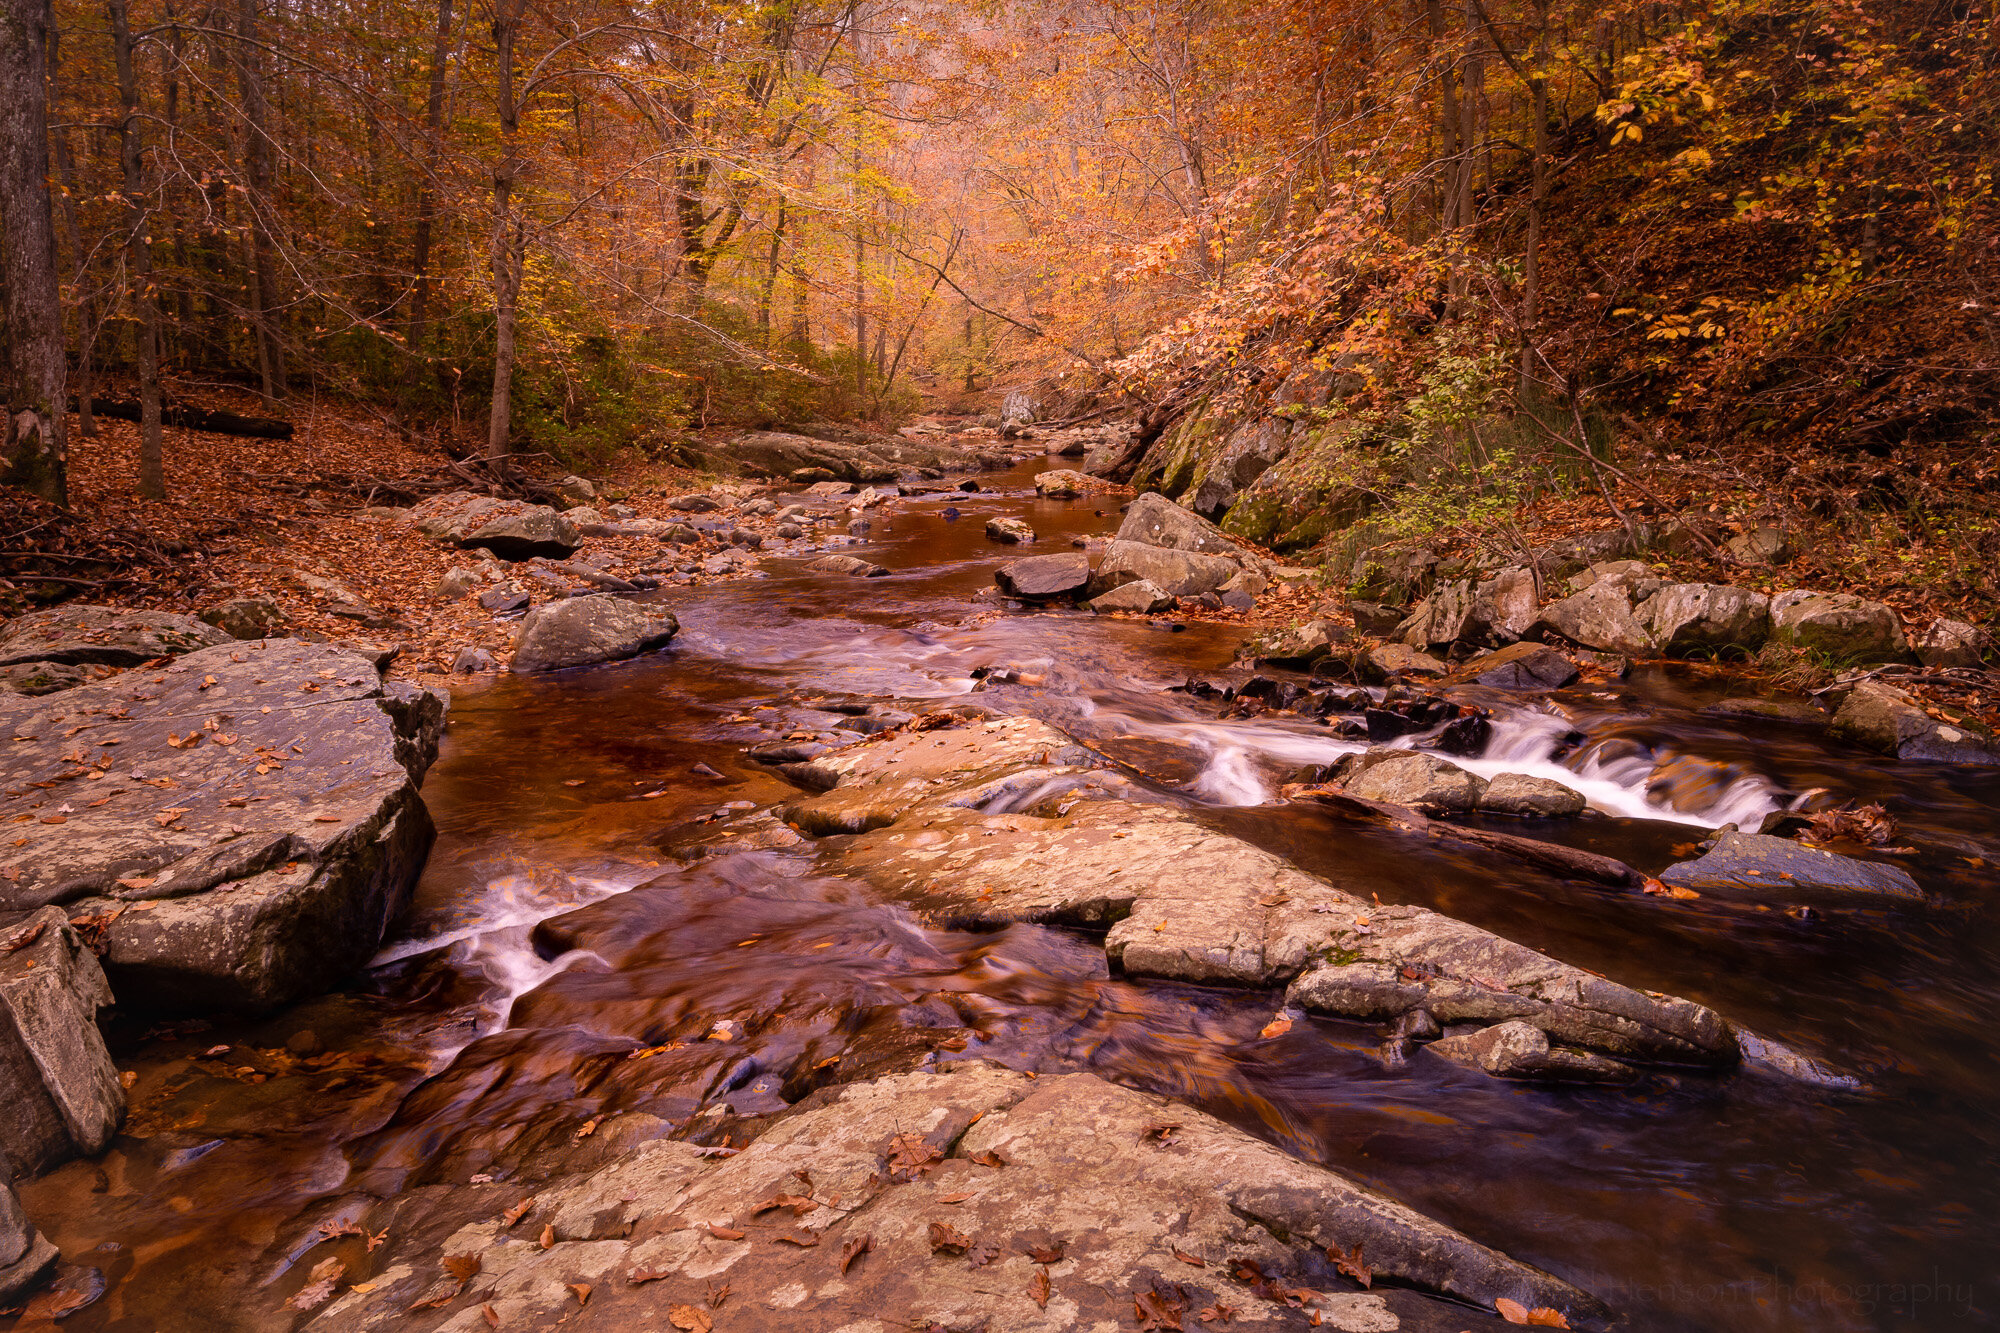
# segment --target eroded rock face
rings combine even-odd
[[[1474,584],[1472,603],[1462,636],[1464,642],[1504,645],[1518,641],[1535,622],[1538,613],[1537,582],[1533,572],[1525,567],[1515,566],[1500,570],[1494,576]]]
[[[1199,1112],[1080,1073],[1046,1080],[972,1062],[945,1071],[904,1074],[821,1093],[734,1155],[719,1159],[680,1141],[648,1142],[589,1173],[539,1190],[529,1213],[510,1232],[498,1216],[522,1193],[518,1186],[462,1187],[464,1225],[434,1222],[416,1241],[417,1206],[400,1225],[385,1206],[369,1225],[388,1228],[390,1249],[369,1291],[346,1293],[304,1326],[325,1333],[382,1328],[479,1330],[489,1305],[502,1327],[535,1327],[558,1316],[577,1330],[632,1329],[677,1303],[705,1309],[708,1291],[728,1282],[734,1323],[817,1333],[911,1327],[1069,1333],[1128,1327],[1135,1297],[1162,1287],[1190,1318],[1220,1302],[1250,1325],[1288,1317],[1276,1295],[1230,1276],[1246,1261],[1287,1288],[1302,1286],[1321,1326],[1360,1332],[1393,1327],[1383,1296],[1340,1291],[1325,1247],[1361,1247],[1378,1277],[1489,1307],[1502,1298],[1563,1311],[1573,1327],[1594,1326],[1609,1313],[1594,1298],[1331,1171],[1293,1158]],[[477,1255],[478,1271],[446,1309],[413,1308],[440,1276],[445,1255]],[[579,1310],[566,1283],[591,1283],[594,1298]],[[778,1193],[801,1199],[795,1207],[769,1207]]]
[[[122,1003],[183,1009],[263,1007],[322,989],[371,955],[388,924],[402,908],[431,841],[433,829],[417,788],[444,728],[444,698],[402,683],[385,684],[374,661],[332,645],[268,640],[199,650],[162,669],[132,671],[42,700],[0,700],[0,720],[18,740],[0,753],[0,813],[24,815],[29,846],[13,851],[13,874],[0,881],[0,911],[61,905],[73,920],[88,918],[102,931],[103,961]]]
[[[1012,596],[1036,600],[1081,593],[1089,582],[1091,573],[1087,554],[1080,552],[1030,557],[1010,562],[996,570],[995,583],[1002,591]]]
[[[525,560],[533,557],[568,558],[582,543],[582,536],[570,520],[552,507],[461,492],[452,492],[427,499],[409,510],[409,521],[428,537],[465,549],[482,548],[505,560]]]
[[[1730,894],[1774,901],[1813,900],[1895,900],[1921,903],[1925,896],[1915,880],[1899,866],[1862,860],[1804,846],[1790,839],[1730,830],[1722,834],[1714,847],[1699,858],[1668,867],[1659,876],[1662,883],[1706,893]]]
[[[1656,592],[1639,607],[1638,618],[1662,651],[1670,653],[1735,648],[1753,652],[1761,646],[1770,634],[1770,598],[1752,590],[1725,585],[1701,584],[1670,584]]]
[[[88,605],[68,605],[25,614],[0,625],[0,666],[31,662],[75,665],[96,664],[127,667],[232,641],[229,633],[193,617],[166,612]]]
[[[1167,594],[1178,597],[1195,597],[1218,590],[1243,571],[1240,563],[1230,558],[1144,544],[1120,538],[1108,543],[1091,585],[1094,592],[1101,592],[1144,579]]]
[[[112,994],[99,963],[58,908],[48,906],[0,929],[0,1146],[0,1161],[32,1176],[73,1157],[94,1155],[108,1144],[125,1112],[125,1095],[97,1025],[98,1011],[112,1004]],[[5,1204],[0,1202],[0,1271],[21,1256],[7,1254]]]
[[[1868,664],[1909,659],[1909,647],[1898,615],[1891,607],[1848,594],[1828,594],[1796,589],[1776,594],[1770,604],[1772,640],[1823,654],[1838,661]]]
[[[822,846],[819,863],[830,872],[856,876],[944,921],[983,924],[1030,921],[1105,929],[1105,951],[1129,975],[1261,987],[1285,986],[1304,1007],[1351,1017],[1391,1019],[1421,1007],[1447,1022],[1531,1021],[1555,1041],[1619,1057],[1730,1065],[1739,1058],[1734,1033],[1718,1015],[1690,1001],[1641,994],[1424,908],[1375,906],[1240,840],[1206,829],[1176,809],[1136,803],[1131,789],[1089,768],[1095,757],[1054,728],[1018,717],[914,734],[885,735],[813,758],[813,783],[831,789],[782,808],[801,829],[853,834]]]
[[[664,608],[607,595],[569,598],[534,609],[524,620],[515,647],[512,669],[515,673],[530,674],[627,659],[664,646],[678,633],[678,620]]]

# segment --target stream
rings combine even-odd
[[[1293,773],[1362,747],[1306,717],[1231,718],[1172,687],[1193,676],[1230,681],[1240,629],[1006,609],[989,595],[993,567],[1016,554],[981,532],[995,512],[1028,517],[1046,553],[1116,529],[1115,499],[1037,500],[1032,465],[982,477],[979,493],[896,501],[852,550],[895,571],[870,580],[803,573],[803,560],[766,559],[769,577],[661,592],[683,626],[669,651],[638,661],[540,678],[503,676],[456,693],[446,745],[423,790],[440,832],[407,919],[351,989],[257,1021],[117,1030],[113,1057],[136,1074],[131,1124],[101,1160],[73,1163],[21,1188],[24,1206],[71,1260],[101,1268],[107,1291],[64,1330],[243,1329],[244,1294],[284,1280],[300,1217],[339,1219],[345,1196],[516,1170],[539,1152],[574,1145],[611,1118],[643,1111],[714,1142],[831,1077],[872,1077],[940,1049],[1038,1071],[1087,1071],[1180,1098],[1590,1290],[1641,1330],[1917,1330],[1993,1326],[2000,1301],[2000,936],[1988,904],[2000,843],[2000,774],[1884,761],[1797,726],[1704,712],[1748,683],[1714,667],[1642,667],[1620,684],[1572,686],[1554,708],[1493,693],[1494,739],[1467,768],[1555,776],[1589,796],[1596,816],[1536,831],[1656,873],[1726,821],[1749,826],[1812,789],[1889,806],[1932,903],[1921,908],[1785,911],[1606,890],[1278,800]],[[1385,1064],[1379,1026],[1312,1017],[1265,1039],[1279,996],[1121,979],[1091,936],[1033,925],[975,933],[937,929],[857,883],[816,874],[807,848],[675,860],[668,836],[734,802],[765,806],[797,791],[744,747],[849,721],[848,697],[920,706],[975,695],[977,668],[1013,668],[1029,678],[1004,694],[1221,828],[1384,903],[1419,903],[1630,985],[1690,997],[1838,1072],[1849,1086],[1803,1084],[1764,1073],[1652,1069],[1620,1088],[1507,1084],[1433,1059]]]

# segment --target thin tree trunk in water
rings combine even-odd
[[[511,387],[516,351],[516,320],[524,242],[522,226],[513,216],[512,190],[521,165],[516,157],[518,115],[514,87],[514,44],[519,21],[518,0],[497,0],[494,13],[499,117],[503,152],[493,178],[494,226],[491,250],[496,323],[495,360],[487,446],[488,457],[504,457],[510,453]]]
[[[5,422],[0,424],[0,476],[66,508],[66,360],[53,219],[50,205],[45,61],[54,25],[48,0],[5,0],[0,5],[0,214],[6,234],[3,269],[9,360],[4,396]]]
[[[79,435],[93,439],[98,433],[91,400],[94,393],[94,346],[99,327],[96,300],[90,292],[90,278],[86,248],[76,212],[77,175],[66,129],[53,134],[64,238],[74,257],[76,282],[80,292],[79,335],[75,377]],[[51,100],[58,98],[59,51],[58,30],[52,24],[47,31],[48,90]]]
[[[434,178],[442,148],[442,123],[447,61],[450,53],[451,0],[439,0],[425,118],[427,139],[423,174],[420,178],[413,243],[412,262],[415,284],[407,346],[413,357],[425,358],[431,286],[430,257],[435,210]],[[413,374],[406,383],[406,404],[414,399],[419,380]]]
[[[263,395],[267,409],[286,396],[286,375],[282,349],[274,324],[276,282],[268,220],[275,208],[272,145],[269,136],[269,113],[263,84],[257,32],[257,0],[239,0],[237,69],[239,88],[246,120],[245,154],[249,193],[246,204],[252,220],[253,308],[258,337],[258,360]]]
[[[119,130],[124,193],[128,202],[128,232],[126,247],[133,298],[140,312],[139,351],[141,418],[138,488],[142,498],[165,499],[158,368],[159,320],[145,205],[146,191],[139,134],[139,100],[126,0],[108,0],[120,99],[123,112]]]

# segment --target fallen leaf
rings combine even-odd
[[[782,1209],[790,1209],[796,1217],[802,1217],[819,1207],[818,1202],[810,1198],[786,1193],[780,1193],[758,1205],[753,1211],[753,1217],[768,1211]]]
[[[972,1247],[966,1254],[971,1268],[982,1268],[994,1262],[1000,1256],[1000,1248],[995,1242],[982,1241]]]
[[[530,1196],[520,1200],[502,1213],[503,1229],[510,1229],[520,1221],[532,1208],[535,1202],[535,1196]]]
[[[67,816],[58,814],[41,817],[40,822],[44,824],[55,825],[60,825],[67,822]]]
[[[714,1288],[709,1291],[707,1298],[707,1303],[710,1308],[719,1309],[725,1304],[731,1293],[733,1287],[729,1284],[725,1284],[718,1288]]]
[[[1495,1300],[1495,1311],[1508,1323],[1518,1325],[1528,1325],[1528,1311],[1522,1304],[1505,1297]]]
[[[1239,1309],[1219,1302],[1198,1312],[1197,1317],[1202,1323],[1232,1323]]]
[[[1052,1291],[1052,1285],[1047,1268],[1038,1268],[1027,1292],[1039,1307],[1045,1310]]]
[[[1058,1240],[1052,1246],[1043,1246],[1032,1244],[1027,1246],[1026,1253],[1036,1264],[1052,1264],[1062,1261],[1065,1256],[1065,1246]]]
[[[335,1280],[332,1276],[309,1283],[285,1303],[290,1308],[301,1311],[310,1311],[324,1304],[333,1297],[335,1289]]]
[[[461,1284],[461,1288],[481,1271],[481,1256],[475,1253],[461,1255],[448,1255],[443,1258],[442,1265],[447,1273]]]
[[[961,1203],[974,1197],[973,1192],[962,1192],[939,1196],[938,1202],[945,1204],[956,1204]]]
[[[972,1154],[969,1160],[975,1164],[995,1169],[999,1169],[1007,1164],[1005,1159],[996,1151],[988,1150],[983,1152]]]
[[[1260,1036],[1266,1039],[1276,1038],[1289,1032],[1294,1024],[1289,1017],[1281,1015],[1266,1025],[1261,1031]]]
[[[628,1284],[635,1286],[654,1281],[670,1276],[670,1270],[642,1268],[633,1270],[628,1275]]]
[[[493,1305],[487,1303],[482,1305],[481,1310],[482,1319],[491,1328],[498,1328],[500,1324],[500,1316]]]
[[[600,1122],[600,1118],[593,1117],[582,1124],[574,1133],[574,1139],[579,1141],[594,1134]]]
[[[57,1320],[87,1304],[91,1298],[88,1290],[68,1288],[52,1288],[39,1293],[29,1301],[24,1314],[24,1319],[30,1322],[41,1320],[50,1321]]]
[[[1350,1253],[1334,1243],[1326,1245],[1326,1253],[1338,1272],[1350,1278],[1365,1289],[1372,1286],[1372,1269],[1367,1266],[1363,1258],[1362,1246],[1358,1242]]]
[[[1176,1141],[1173,1137],[1182,1127],[1178,1122],[1161,1122],[1149,1123],[1142,1132],[1141,1140],[1156,1139],[1163,1144],[1169,1144]]]
[[[346,1262],[337,1256],[330,1256],[311,1268],[309,1276],[313,1282],[335,1279],[344,1274],[346,1269]]]
[[[744,1239],[746,1232],[714,1223],[708,1223],[707,1228],[711,1235],[717,1238],[732,1241]]]
[[[928,1232],[930,1245],[934,1253],[965,1254],[970,1247],[970,1239],[951,1225],[943,1222],[930,1222]]]
[[[687,1333],[710,1333],[713,1328],[713,1321],[706,1312],[698,1307],[687,1305],[676,1305],[669,1308],[669,1319],[675,1328]]]
[[[555,1234],[552,1224],[545,1224],[538,1241],[540,1248],[545,1251],[551,1249],[555,1243]]]
[[[846,1242],[843,1246],[840,1268],[841,1275],[845,1275],[855,1262],[873,1249],[873,1236],[869,1234]]]
[[[1175,1247],[1170,1247],[1172,1255],[1182,1263],[1197,1267],[1206,1267],[1206,1261],[1200,1257],[1183,1251]]]
[[[153,885],[157,877],[134,875],[119,878],[116,882],[119,886],[136,890],[147,888]]]
[[[817,1247],[822,1242],[818,1235],[787,1232],[774,1237],[777,1242],[787,1243],[803,1248]]]
[[[568,1283],[564,1285],[576,1296],[580,1307],[587,1305],[592,1289],[589,1284],[581,1283]]]
[[[1562,1313],[1550,1307],[1538,1307],[1528,1311],[1527,1323],[1532,1326],[1540,1326],[1567,1329],[1571,1327]]]

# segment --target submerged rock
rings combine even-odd
[[[1861,860],[1806,846],[1789,839],[1729,830],[1721,835],[1714,847],[1699,858],[1670,866],[1658,876],[1662,883],[1705,893],[1738,893],[1765,899],[1864,900],[1871,899],[1922,902],[1926,896],[1912,876],[1896,865]]]
[[[1478,809],[1483,812],[1535,818],[1567,817],[1581,813],[1587,805],[1586,798],[1579,792],[1557,781],[1516,773],[1503,773],[1492,779],[1478,798]]]
[[[1308,1318],[1283,1300],[1294,1285],[1318,1326],[1368,1333],[1398,1326],[1380,1294],[1329,1292],[1328,1246],[1361,1250],[1377,1278],[1489,1308],[1502,1299],[1563,1312],[1571,1326],[1597,1326],[1609,1313],[1598,1301],[1545,1272],[1505,1256],[1328,1168],[1301,1161],[1199,1111],[1083,1073],[1040,1079],[980,1062],[852,1084],[819,1094],[728,1156],[670,1139],[644,1143],[585,1173],[540,1186],[518,1235],[498,1216],[522,1191],[518,1186],[458,1187],[459,1209],[391,1200],[366,1221],[391,1237],[368,1290],[346,1291],[305,1326],[320,1333],[387,1327],[473,1329],[488,1308],[501,1327],[537,1327],[576,1309],[571,1283],[590,1283],[596,1327],[638,1328],[661,1308],[686,1303],[699,1312],[719,1284],[736,1288],[733,1325],[829,1333],[896,1326],[1071,1333],[1128,1327],[1137,1296],[1186,1312],[1229,1304],[1251,1325]],[[447,1255],[467,1255],[461,1314],[420,1306]],[[1246,1267],[1283,1289],[1241,1282]],[[771,1204],[801,1184],[795,1203]]]
[[[890,572],[886,567],[860,558],[841,554],[830,554],[818,558],[805,565],[806,570],[817,573],[836,574],[867,578],[887,576]]]
[[[67,605],[18,616],[0,626],[0,666],[24,663],[97,664],[128,667],[233,641],[230,633],[193,617],[174,613],[92,605]]]
[[[159,671],[132,671],[43,700],[0,701],[0,715],[17,742],[0,754],[0,778],[13,797],[0,797],[0,813],[19,814],[30,845],[13,853],[15,874],[0,883],[0,911],[59,905],[97,930],[104,965],[122,1004],[177,1009],[266,1007],[323,989],[368,958],[405,902],[434,834],[418,788],[444,730],[444,697],[398,682],[385,684],[374,661],[333,645],[269,640],[201,650]]]
[[[98,1012],[112,1003],[112,995],[100,965],[58,907],[46,907],[0,929],[0,1071],[0,1164],[32,1176],[73,1157],[95,1155],[109,1143],[125,1111],[125,1096],[98,1027]],[[5,1205],[0,1202],[0,1271],[19,1258],[7,1253]]]
[[[662,608],[605,594],[569,598],[532,610],[524,620],[516,643],[511,669],[517,674],[530,674],[627,659],[664,646],[679,632],[677,618]]]
[[[1011,544],[1033,544],[1037,535],[1025,520],[1015,517],[996,517],[986,520],[985,533],[990,540]]]
[[[10,1182],[0,1179],[0,1303],[15,1304],[15,1298],[24,1295],[42,1279],[60,1258],[59,1252],[23,1214]]]

